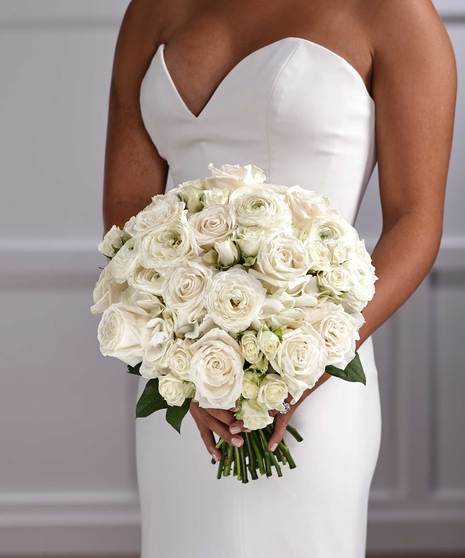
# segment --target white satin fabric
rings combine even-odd
[[[142,516],[142,558],[258,558],[363,558],[365,552],[368,494],[379,451],[381,423],[377,373],[371,337],[359,350],[367,378],[367,386],[331,378],[314,392],[299,408],[291,421],[306,438],[302,444],[290,441],[298,468],[286,471],[283,478],[262,479],[243,485],[233,479],[216,480],[215,471],[191,418],[186,416],[181,437],[165,423],[163,412],[137,421],[137,467]],[[374,121],[375,105],[359,73],[342,57],[323,46],[303,38],[286,37],[251,53],[230,71],[197,117],[189,110],[178,91],[164,60],[164,44],[157,49],[141,87],[141,107],[144,123],[159,152],[169,163],[167,189],[182,181],[208,175],[207,163],[253,163],[264,169],[269,182],[290,185],[297,184],[326,194],[345,217],[353,223],[375,163]]]

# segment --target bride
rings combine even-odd
[[[156,414],[137,422],[137,464],[142,517],[142,558],[223,557],[362,558],[365,554],[368,493],[378,456],[381,425],[377,376],[371,334],[409,297],[431,268],[439,248],[455,106],[456,68],[450,40],[430,0],[132,0],[124,19],[116,48],[111,88],[104,189],[105,232],[114,224],[120,225],[150,202],[150,198],[183,181],[207,175],[207,165],[254,163],[265,170],[268,182],[306,187],[322,192],[353,223],[374,166],[378,163],[383,230],[372,256],[378,277],[375,299],[366,307],[358,348],[367,378],[367,386],[339,381],[326,375],[298,403],[276,419],[270,450],[280,441],[289,418],[305,437],[305,443],[291,448],[299,466],[283,478],[262,479],[246,486],[228,479],[217,481],[208,464],[208,452],[217,457],[215,435],[240,446],[242,425],[230,412],[191,406],[191,420],[185,421],[181,438]]]

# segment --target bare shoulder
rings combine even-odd
[[[415,57],[428,58],[432,61],[439,59],[445,64],[455,64],[455,59],[453,49],[448,33],[432,1],[428,0],[364,0],[368,14],[371,32],[370,37],[374,53],[380,60],[396,58],[400,63],[403,59],[408,62],[410,56]]]
[[[135,95],[138,86],[156,49],[159,45],[183,17],[188,17],[190,4],[189,0],[132,0],[129,4],[122,21],[118,36],[115,52],[112,81],[112,89],[115,96],[127,97],[131,92]]]

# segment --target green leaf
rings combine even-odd
[[[170,406],[167,408],[166,417],[167,422],[179,433],[181,433],[181,425],[183,420],[189,409],[190,405],[191,399],[186,399],[182,406]]]
[[[158,378],[148,381],[142,394],[137,402],[136,411],[136,418],[146,417],[157,411],[168,408],[166,400],[160,395],[158,387]]]
[[[140,363],[135,366],[127,365],[127,372],[131,374],[140,376],[140,368],[142,363]]]
[[[332,375],[351,382],[358,382],[366,385],[366,377],[358,353],[356,353],[354,359],[348,364],[344,370],[338,368],[334,366],[330,365],[326,367],[326,372]]]

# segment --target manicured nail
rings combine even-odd
[[[240,448],[243,444],[243,439],[238,437],[233,437],[231,441],[233,446]]]
[[[233,434],[237,434],[241,431],[241,427],[237,425],[235,425],[230,427],[230,432]]]
[[[273,452],[276,450],[278,444],[275,442],[274,442],[269,445],[269,448],[272,453]]]

